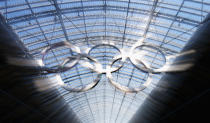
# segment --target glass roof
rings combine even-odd
[[[210,0],[4,0],[0,2],[0,10],[7,22],[18,35],[31,54],[36,58],[41,58],[40,52],[46,47],[62,41],[67,41],[77,46],[83,51],[98,44],[108,43],[113,45],[120,49],[130,49],[135,43],[140,41],[151,44],[163,51],[165,56],[169,56],[174,55],[180,52],[210,10]],[[147,81],[149,75],[152,79],[151,84],[143,90],[137,93],[126,93],[121,91],[110,84],[104,73],[98,85],[92,89],[84,92],[74,93],[68,91],[58,86],[58,89],[60,93],[82,122],[87,123],[91,122],[102,123],[111,123],[120,122],[118,123],[128,122],[160,79],[163,74],[152,74],[146,73],[138,69],[127,59],[122,68],[112,74],[113,78],[116,82],[129,87],[136,87]],[[60,73],[63,81],[73,87],[78,87],[90,83],[96,78],[97,74],[89,69],[78,64],[68,71]],[[89,55],[96,58],[105,68],[120,51],[111,46],[103,46],[99,45],[91,50]],[[53,49],[47,55],[44,61],[46,66],[51,67],[61,64],[64,59],[73,55],[72,51],[64,47]],[[164,61],[160,53],[148,47],[145,51],[147,51],[147,62],[154,68],[160,68]]]

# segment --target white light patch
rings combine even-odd
[[[24,66],[28,67],[32,66],[31,67],[35,66],[33,67],[44,66],[44,64],[42,60],[40,59],[33,59],[19,58],[11,57],[7,57],[7,63],[13,65],[19,66],[23,66],[24,68]]]
[[[34,84],[36,87],[38,91],[46,91],[46,90],[54,88],[58,86],[59,85],[63,85],[64,84],[60,76],[61,75],[57,75],[50,77],[46,77],[38,78],[34,80]]]

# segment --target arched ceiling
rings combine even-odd
[[[144,39],[143,42],[151,44],[165,52],[165,56],[177,54],[183,48],[197,28],[203,21],[208,12],[210,12],[210,0],[5,0],[0,2],[0,10],[12,28],[18,35],[31,54],[38,58],[40,57],[40,52],[46,47],[58,42],[67,41],[83,49],[91,48],[95,45],[105,43],[110,43],[121,49],[125,48],[129,49],[133,44]],[[111,85],[104,74],[98,85],[94,88],[88,91],[79,93],[71,93],[62,88],[58,87],[59,92],[81,120],[83,123],[94,122],[99,123],[128,122],[147,96],[156,85],[163,74],[152,75],[152,83],[144,90],[137,93],[125,93],[117,89]],[[148,79],[148,74],[136,69],[128,60],[120,70],[113,74],[114,79],[119,83],[132,87],[138,86],[143,83]],[[78,65],[67,72],[60,73],[64,82],[69,84],[73,87],[77,87],[91,82],[97,75],[86,68]],[[90,54],[97,59],[105,66],[109,63],[118,52],[113,47],[105,46],[100,46],[93,49]],[[61,63],[63,59],[71,55],[70,50],[64,49],[62,50],[53,50],[45,60],[46,65],[51,67]],[[157,67],[161,66],[162,59],[157,60],[156,56],[152,56],[150,63]]]

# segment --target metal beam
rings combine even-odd
[[[62,29],[65,37],[68,42],[70,42],[69,38],[68,37],[67,32],[65,28],[65,26],[63,20],[61,11],[58,5],[57,0],[52,0],[56,9],[56,13],[58,13],[56,15],[58,16]]]
[[[28,20],[35,19],[30,13],[29,15],[25,15],[12,18],[8,18],[8,23],[11,24],[24,21]],[[52,16],[53,16],[57,13],[56,10],[52,10],[50,11],[46,11],[34,14],[38,17],[41,18]],[[191,19],[185,17],[181,17],[177,16],[177,18],[178,18],[186,20],[182,23],[191,24],[189,25],[194,25],[200,23],[200,21],[191,20]],[[109,6],[107,6],[107,10],[111,11],[115,11],[126,12],[127,9],[123,7]],[[87,11],[99,11],[104,8],[102,7],[104,6],[87,6],[89,7],[85,7],[83,8]],[[171,20],[173,20],[174,15],[166,14],[168,13],[162,13],[160,11],[157,17],[165,18]],[[149,10],[139,9],[133,9],[135,8],[131,9],[134,10],[131,12],[138,14],[149,14],[150,12]],[[75,13],[79,11],[77,10],[80,8],[74,9],[70,8],[66,8],[61,10],[63,14],[71,13]]]

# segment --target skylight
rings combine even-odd
[[[0,10],[7,22],[18,35],[28,50],[35,58],[41,58],[41,52],[46,48],[59,42],[66,41],[80,48],[81,52],[93,47],[89,55],[97,59],[105,69],[119,52],[113,46],[125,51],[124,55],[138,42],[145,44],[149,44],[161,50],[164,54],[164,56],[158,51],[153,48],[145,46],[144,48],[145,58],[152,68],[160,68],[164,63],[164,57],[175,55],[180,52],[210,10],[210,0],[5,0],[0,2]],[[153,74],[139,70],[133,65],[131,60],[126,60],[122,68],[112,74],[113,80],[122,85],[130,87],[136,87],[140,86],[150,78],[151,82],[146,88],[136,93],[126,93],[111,85],[106,75],[102,74],[101,78],[97,86],[87,91],[81,92],[71,92],[59,86],[57,87],[60,93],[82,122],[87,123],[91,122],[102,123],[128,122],[133,115],[141,105],[144,100],[160,79],[163,73]],[[90,83],[97,77],[98,74],[78,63],[76,66],[67,71],[59,73],[63,82],[72,87],[77,88]],[[44,63],[47,67],[53,67],[61,64],[64,59],[73,55],[78,55],[67,48],[64,47],[51,50],[46,56]],[[114,66],[121,64],[118,60]],[[114,46],[104,45],[100,44],[111,44]],[[138,50],[143,51],[140,48]]]

